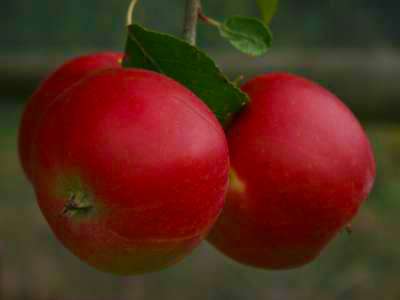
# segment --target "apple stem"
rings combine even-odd
[[[196,45],[197,30],[197,26],[199,15],[200,10],[201,12],[201,5],[200,0],[186,0],[185,19],[184,17],[183,35],[184,39],[193,46]]]
[[[197,25],[200,13],[201,13],[201,4],[200,0],[186,0],[186,5],[184,22],[183,31],[183,36],[186,41],[192,45],[196,45],[197,29]],[[129,28],[133,23],[133,13],[138,0],[132,0],[128,8],[126,19],[126,24]]]
[[[138,0],[132,0],[129,6],[127,13],[126,21],[126,25],[129,26],[133,24],[133,12]]]

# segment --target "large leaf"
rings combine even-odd
[[[148,30],[135,24],[130,26],[126,48],[126,55],[122,65],[125,67],[132,67],[152,70],[166,75],[183,84],[191,90],[209,106],[223,125],[227,126],[234,114],[238,112],[245,106],[248,101],[248,97],[237,87],[225,77],[215,64],[205,53],[194,47],[184,41],[169,35]]]
[[[272,18],[275,14],[277,10],[279,2],[279,0],[257,0],[257,3],[261,11],[261,13],[266,24],[269,24]]]
[[[261,21],[255,18],[241,17],[231,17],[224,22],[219,28],[221,34],[224,38],[228,39],[231,44],[239,50],[249,55],[258,56],[265,54],[271,46],[272,42],[272,35],[268,27]]]

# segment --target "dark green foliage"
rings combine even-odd
[[[181,40],[169,35],[147,30],[137,25],[133,25],[129,27],[129,31],[126,49],[127,54],[123,63],[124,67],[133,67],[147,69],[161,73],[176,80],[184,85],[194,92],[197,96],[205,102],[224,126],[227,126],[233,115],[241,110],[248,101],[248,97],[237,87],[226,78],[217,67],[213,61],[202,51]]]

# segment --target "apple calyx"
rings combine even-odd
[[[353,233],[353,229],[352,224],[348,224],[345,226],[345,230],[348,235],[351,235]]]
[[[65,215],[72,216],[78,216],[76,215],[82,216],[90,214],[94,208],[90,199],[90,197],[88,194],[81,191],[82,192],[71,192],[62,212],[62,215],[67,216]]]

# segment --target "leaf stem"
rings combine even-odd
[[[201,8],[201,5],[200,0],[186,0],[186,5],[184,22],[183,31],[183,36],[186,41],[192,45],[196,44],[197,29],[197,25],[199,16],[199,12]]]
[[[199,12],[199,19],[205,23],[211,26],[219,28],[221,27],[221,23],[207,16],[203,13],[202,9],[200,9]]]

